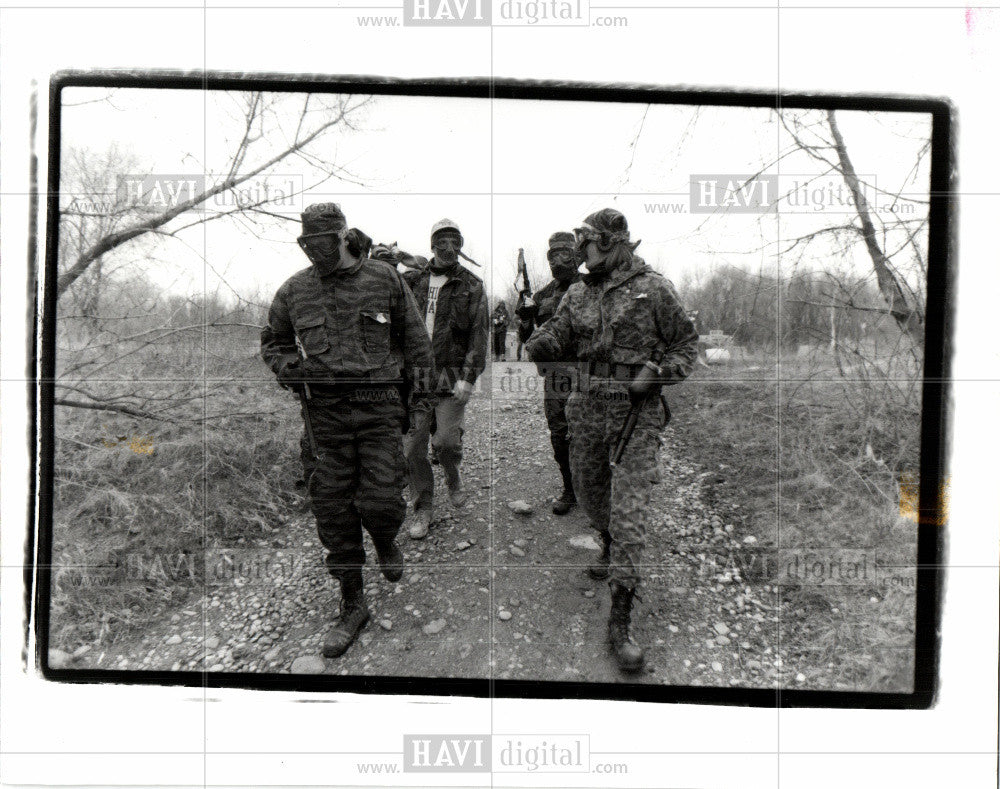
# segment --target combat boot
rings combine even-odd
[[[389,582],[396,582],[400,580],[403,574],[404,564],[404,557],[394,539],[376,540],[372,539],[382,574]]]
[[[552,505],[552,512],[557,515],[563,515],[569,512],[571,508],[575,505],[577,501],[574,492],[570,489],[564,489],[561,495],[555,499]]]
[[[612,580],[611,585],[611,610],[608,623],[608,637],[610,646],[620,670],[625,673],[636,673],[644,667],[644,650],[633,641],[629,632],[631,611],[636,590],[627,588]]]
[[[596,580],[602,580],[607,578],[609,574],[610,554],[610,548],[612,539],[609,531],[605,530],[600,533],[602,541],[602,552],[597,561],[589,565],[587,569],[589,576]]]
[[[573,488],[571,471],[569,461],[569,447],[567,442],[553,438],[552,441],[556,460],[559,467],[563,483],[563,493],[553,502],[552,512],[557,515],[565,515],[577,501]]]
[[[323,656],[334,659],[344,654],[356,638],[370,617],[370,613],[367,607],[364,594],[363,577],[361,567],[339,571],[337,575],[340,581],[342,598],[340,617],[325,642],[323,648]]]

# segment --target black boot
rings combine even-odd
[[[567,441],[553,438],[552,442],[556,461],[559,467],[563,483],[563,490],[561,494],[554,502],[552,506],[552,512],[557,515],[563,515],[569,512],[577,500],[573,490],[572,478],[569,461],[569,446]]]
[[[364,595],[363,577],[361,568],[339,570],[337,576],[340,581],[342,598],[340,617],[323,645],[323,656],[330,658],[340,657],[349,648],[369,619],[370,613],[367,607]]]
[[[627,588],[612,580],[611,585],[611,610],[608,623],[608,635],[610,646],[620,670],[626,673],[636,673],[644,667],[644,650],[632,640],[629,632],[631,611],[636,590]]]
[[[389,582],[396,582],[400,580],[403,574],[404,564],[404,557],[394,539],[378,540],[373,539],[373,542],[382,574]]]
[[[596,580],[602,580],[607,578],[609,573],[610,554],[611,536],[609,531],[605,530],[600,533],[603,545],[601,554],[597,561],[589,565],[587,569],[590,577]]]
[[[552,512],[557,515],[563,515],[569,512],[571,508],[575,505],[577,501],[574,492],[570,489],[565,488],[559,497],[555,499],[552,505]]]

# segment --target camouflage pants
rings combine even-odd
[[[403,409],[396,390],[373,390],[372,397],[360,400],[355,397],[322,398],[315,395],[309,402],[309,413],[320,458],[318,462],[313,461],[307,436],[301,438],[302,460],[320,540],[328,552],[326,563],[332,573],[341,568],[361,567],[365,562],[362,527],[375,539],[395,538],[407,510],[401,494],[406,477],[401,432]]]
[[[545,386],[543,403],[545,416],[549,429],[553,454],[563,476],[565,487],[571,487],[570,472],[569,428],[566,412],[567,401],[574,387],[574,380],[571,376],[550,371],[545,374]]]
[[[662,442],[662,422],[659,402],[655,399],[645,405],[621,462],[615,469],[610,468],[610,458],[629,409],[626,383],[591,379],[588,390],[571,394],[567,406],[570,435],[570,462],[576,496],[582,502],[593,528],[599,531],[608,530],[611,535],[609,578],[629,588],[636,588],[641,580],[641,559],[644,548],[651,490],[660,479],[656,455]]]

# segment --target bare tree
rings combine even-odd
[[[354,130],[355,119],[373,97],[345,95],[285,95],[254,92],[223,95],[236,130],[223,161],[200,164],[199,188],[156,208],[143,193],[124,198],[113,189],[117,176],[150,174],[134,156],[114,145],[100,154],[74,149],[64,160],[61,191],[72,199],[61,209],[58,290],[61,333],[76,320],[87,327],[82,340],[61,351],[56,404],[173,421],[196,421],[206,418],[188,408],[225,384],[225,380],[178,381],[167,387],[137,380],[128,384],[102,381],[129,364],[156,365],[160,348],[187,336],[191,363],[205,372],[205,359],[196,365],[195,356],[212,353],[209,333],[258,331],[265,307],[240,293],[222,278],[219,290],[194,298],[169,297],[140,274],[124,275],[124,268],[153,260],[158,250],[172,243],[185,244],[188,253],[196,251],[184,241],[186,232],[209,221],[232,220],[253,236],[282,216],[269,208],[276,197],[266,190],[254,192],[240,187],[295,163],[312,181],[301,185],[304,192],[332,179],[358,184],[359,178],[336,161],[336,145],[324,144],[337,130]],[[183,160],[197,160],[190,152]]]
[[[808,245],[821,238],[832,240],[846,256],[854,242],[863,241],[887,313],[891,315],[901,331],[910,341],[910,350],[914,359],[919,359],[923,341],[924,303],[923,289],[926,278],[926,266],[922,243],[927,224],[926,210],[912,216],[896,209],[903,204],[908,209],[927,202],[903,195],[904,189],[913,182],[930,148],[930,141],[922,141],[908,177],[896,192],[887,192],[863,180],[856,171],[833,110],[822,113],[792,111],[777,113],[781,123],[792,139],[795,148],[805,153],[823,168],[822,176],[833,173],[842,178],[851,195],[856,216],[855,221],[828,226],[794,239],[782,254],[787,254],[798,247],[800,255]],[[873,211],[868,194],[875,194],[887,200],[888,213]],[[860,309],[850,298],[830,302],[831,309]],[[902,268],[913,271],[912,281],[900,269],[899,259],[905,257]],[[895,249],[887,248],[890,243],[895,244]]]

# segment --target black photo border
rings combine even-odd
[[[45,679],[69,683],[107,683],[367,694],[554,699],[567,698],[791,708],[795,707],[925,709],[934,705],[938,684],[946,493],[945,467],[949,425],[950,365],[954,319],[957,195],[954,106],[946,98],[768,92],[609,83],[605,84],[501,79],[400,79],[371,76],[147,70],[60,71],[49,79],[48,177],[46,199],[46,250],[41,311],[35,303],[34,322],[41,330],[41,354],[33,368],[33,453],[38,465],[37,497],[29,508],[25,579],[34,581],[25,594],[33,600],[37,666]],[[61,92],[71,87],[362,93],[377,95],[629,103],[872,111],[930,114],[932,119],[925,354],[921,424],[914,678],[912,693],[650,685],[643,684],[403,677],[55,669],[48,664],[54,465],[54,392],[61,135]]]

